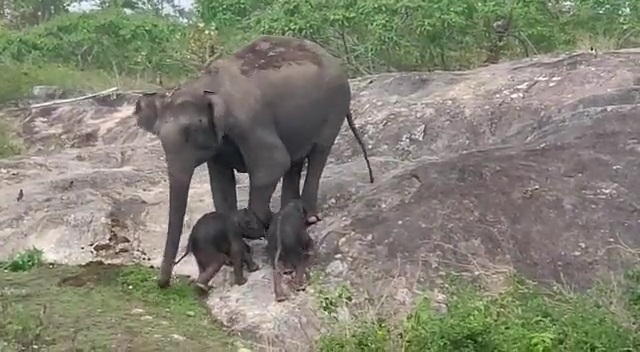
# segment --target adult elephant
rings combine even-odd
[[[136,103],[135,113],[139,127],[159,136],[166,156],[170,187],[169,221],[163,259],[157,285],[168,288],[181,235],[191,179],[195,168],[203,163],[207,163],[213,200],[216,210],[224,212],[237,209],[235,171],[249,174],[250,184],[248,208],[266,224],[270,216],[269,204],[278,182],[283,178],[281,204],[286,204],[293,196],[300,196],[300,181],[303,162],[307,161],[307,174],[301,195],[310,225],[320,220],[317,202],[319,182],[330,152],[345,118],[363,151],[372,183],[373,177],[365,147],[354,126],[350,112],[351,93],[347,75],[340,62],[317,44],[307,40],[280,36],[261,36],[229,56],[213,62],[201,76],[171,91],[144,94]]]

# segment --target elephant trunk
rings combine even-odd
[[[165,288],[170,285],[170,279],[172,272],[180,241],[188,197],[188,193],[194,168],[194,164],[190,162],[189,158],[184,158],[183,155],[177,155],[167,154],[167,160],[169,179],[169,215],[168,228],[163,257],[158,282],[158,287]]]

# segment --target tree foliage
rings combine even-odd
[[[8,31],[0,32],[0,51],[5,59],[36,64],[52,63],[69,65],[83,69],[99,69],[118,74],[132,74],[152,70],[158,72],[177,72],[187,69],[181,53],[186,49],[187,25],[160,17],[142,14],[126,14],[120,9],[96,12],[66,14],[46,23],[20,31]]]
[[[168,15],[162,13],[177,8],[173,0],[95,0],[100,10],[83,13],[68,13],[73,0],[3,0],[0,4],[0,13],[4,18],[4,29],[0,27],[0,51],[5,62],[28,62],[35,65],[62,64],[84,70],[95,69],[117,74],[138,75],[150,72],[183,76],[211,59],[234,50],[259,34],[293,35],[312,39],[343,59],[353,75],[398,70],[458,70],[507,59],[554,51],[563,51],[594,46],[598,49],[611,49],[640,45],[640,2],[617,0],[575,0],[571,2],[556,0],[432,0],[196,0],[194,5],[195,19],[178,18],[184,11]],[[34,13],[41,17],[32,20]]]
[[[254,34],[260,33],[302,36],[317,41],[345,59],[355,73],[369,73],[383,70],[456,69],[468,68],[486,61],[523,56],[536,53],[571,49],[584,42],[607,41],[611,49],[638,44],[640,21],[639,2],[607,0],[575,0],[570,7],[564,1],[516,0],[489,0],[477,1],[443,0],[433,1],[411,0],[378,0],[374,1],[338,0],[296,0],[260,1],[244,0],[240,3],[233,0],[196,0],[198,14],[203,22],[220,28],[242,28],[244,32]]]

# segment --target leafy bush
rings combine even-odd
[[[22,31],[0,31],[0,51],[5,59],[36,65],[51,64],[59,64],[83,70],[101,70],[116,75],[138,75],[144,72],[177,73],[188,73],[188,66],[181,56],[186,47],[187,26],[177,21],[166,18],[140,14],[127,14],[120,10],[105,10],[82,13],[71,13]]]
[[[457,286],[448,293],[449,300],[446,313],[442,314],[434,311],[428,299],[424,298],[400,326],[393,326],[385,320],[360,320],[346,327],[340,326],[336,333],[323,336],[319,342],[319,350],[323,352],[374,351],[402,350],[407,352],[432,351],[464,351],[529,352],[564,351],[636,351],[640,349],[640,330],[625,323],[626,319],[615,314],[596,296],[589,293],[575,295],[563,293],[546,292],[531,285],[515,279],[508,290],[496,295],[488,295],[471,286]],[[622,294],[622,300],[626,302],[632,315],[638,303],[637,281],[630,282],[635,289]]]

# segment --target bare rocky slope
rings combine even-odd
[[[310,231],[322,244],[314,271],[326,274],[319,287],[330,287],[347,280],[365,297],[401,313],[421,291],[437,288],[448,271],[468,273],[499,285],[502,274],[514,269],[539,282],[554,282],[586,289],[599,277],[637,262],[634,251],[640,244],[640,177],[640,49],[594,55],[590,53],[537,58],[494,65],[466,72],[392,73],[352,79],[354,116],[372,157],[376,182],[370,185],[362,155],[345,123],[320,187],[325,219]],[[0,161],[0,260],[31,246],[43,249],[48,260],[77,264],[97,259],[127,263],[138,261],[160,264],[168,213],[168,187],[162,150],[157,139],[136,127],[132,112],[135,95],[118,95],[35,109],[23,124],[23,134],[32,147],[28,155]],[[223,269],[208,300],[213,314],[232,330],[250,336],[261,345],[286,346],[299,352],[322,327],[321,313],[317,313],[313,287],[283,303],[274,302],[262,241],[252,243],[262,270],[249,274],[246,286],[230,286],[230,270]],[[185,226],[186,234],[199,216],[213,209],[204,166],[195,172]],[[175,268],[178,273],[194,275],[198,272],[191,256]],[[247,204],[247,176],[238,175],[240,207]],[[24,190],[24,200],[16,201],[18,190]]]

